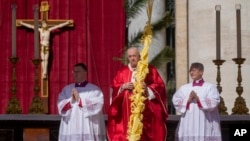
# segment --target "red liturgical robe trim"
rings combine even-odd
[[[69,102],[63,107],[62,111],[66,111],[65,112],[71,108],[70,102]]]
[[[63,108],[62,111],[66,111],[65,112],[71,108],[71,105],[69,101]],[[78,105],[79,107],[83,107],[82,104],[81,98]]]

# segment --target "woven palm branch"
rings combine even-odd
[[[154,35],[159,31],[168,27],[173,24],[174,19],[170,14],[169,12],[165,12],[162,18],[158,21],[152,24],[153,30],[152,28],[153,34]],[[129,44],[134,44],[139,43],[143,33],[143,31],[138,31],[140,32],[134,33],[135,34],[131,36],[131,38]]]

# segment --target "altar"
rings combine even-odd
[[[58,141],[58,133],[60,121],[60,115],[51,115],[29,114],[25,115],[15,114],[4,114],[0,116],[0,141]],[[221,119],[222,135],[223,141],[236,141],[232,139],[234,129],[237,128],[246,127],[249,132],[250,122],[250,115],[221,115]],[[178,123],[180,116],[178,115],[170,115],[166,124],[168,129],[168,136],[167,141],[173,141],[174,137],[174,133]]]
[[[0,115],[0,141],[57,141],[58,139],[58,133],[60,121],[60,116],[58,115],[52,115],[32,114],[2,114],[4,115]]]

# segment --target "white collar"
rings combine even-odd
[[[131,71],[135,71],[136,69],[137,68],[132,68],[131,64],[129,62],[128,66]]]

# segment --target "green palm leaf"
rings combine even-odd
[[[144,11],[144,7],[145,7],[148,0],[125,0],[125,2],[124,6],[127,19],[131,19],[136,17],[143,9]]]
[[[154,59],[150,61],[150,64],[156,67],[157,68],[161,67],[163,63],[166,64],[164,63],[168,63],[173,60],[174,56],[174,52],[173,48],[168,47],[164,47],[162,51],[157,55],[153,58]]]
[[[125,0],[124,5],[124,7],[126,15],[126,19],[128,20],[134,18],[136,18],[137,14],[138,16],[142,10],[145,10],[146,4],[149,1],[147,0]],[[159,53],[159,54],[154,57],[154,59],[149,63],[157,67],[161,66],[162,63],[166,63],[174,59],[174,52],[172,48],[166,47]],[[167,12],[165,12],[160,20],[152,24],[153,30],[153,34],[156,34],[157,32],[162,30],[165,29],[173,24],[174,20],[174,18],[168,10]],[[132,35],[130,41],[124,49],[124,53],[122,57],[120,58],[117,57],[113,59],[116,60],[118,60],[125,64],[127,63],[126,54],[125,52],[127,48],[131,45],[141,43],[141,38],[143,34],[143,31],[138,31]]]
[[[153,34],[154,34],[159,31],[160,31],[165,28],[166,28],[171,25],[173,24],[174,19],[170,14],[169,12],[165,12],[162,18],[158,21],[152,24],[153,30]],[[143,31],[140,31],[131,36],[131,41],[130,39],[129,45],[133,44],[140,43],[140,40],[143,33]]]

